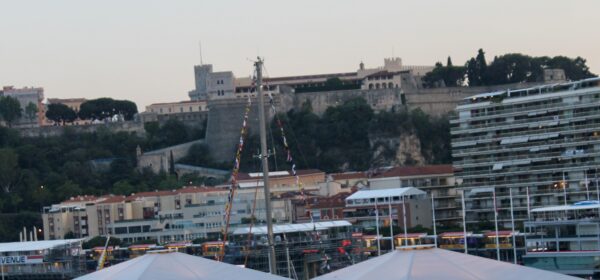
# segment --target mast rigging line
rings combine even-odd
[[[230,179],[231,183],[229,190],[228,197],[225,208],[224,218],[225,222],[224,224],[224,228],[222,228],[223,239],[224,245],[227,241],[229,228],[230,224],[231,212],[236,189],[237,187],[237,179],[239,172],[241,157],[247,132],[247,126],[250,109],[252,105],[251,98],[249,97],[245,108],[242,126],[240,133],[240,139],[236,153],[232,174]]]
[[[298,174],[297,175],[296,166],[286,136],[283,124],[277,113],[274,100],[273,95],[269,93],[269,103],[273,116],[278,127],[280,131],[282,144],[283,144],[284,153],[286,157],[286,161],[291,167],[291,173],[295,178],[295,184],[299,189],[302,201],[304,203],[305,209],[308,209],[307,206],[308,205],[305,191],[302,183]],[[311,212],[309,216],[312,223],[314,223],[313,217]],[[267,89],[270,89],[268,82],[265,82]],[[275,150],[275,145],[273,145],[273,150]],[[267,73],[266,67],[263,67]]]

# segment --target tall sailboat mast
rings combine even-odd
[[[266,123],[264,103],[264,97],[262,91],[262,70],[263,62],[260,57],[255,63],[257,81],[256,82],[256,91],[258,98],[259,126],[260,130],[261,156],[263,175],[266,214],[267,230],[268,244],[269,264],[270,274],[277,274],[276,263],[276,259],[274,246],[271,202],[269,186],[269,180],[268,176],[269,172],[268,161],[268,154],[266,138]]]

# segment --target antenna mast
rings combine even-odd
[[[264,188],[266,215],[268,244],[269,264],[270,274],[277,274],[276,259],[273,238],[273,229],[272,214],[268,175],[269,175],[268,158],[269,154],[268,153],[266,139],[266,121],[264,103],[264,97],[262,91],[262,68],[263,62],[259,56],[258,59],[255,63],[257,80],[256,85],[256,90],[258,97],[259,126],[260,130],[261,154]]]
[[[199,49],[200,61],[200,65],[203,65],[202,52],[201,41],[199,41]]]

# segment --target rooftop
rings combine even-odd
[[[486,102],[497,102],[499,103],[506,99],[516,98],[548,94],[557,92],[575,90],[588,87],[597,87],[600,83],[600,77],[596,77],[572,82],[542,85],[518,90],[507,90],[484,93],[479,94],[463,99],[463,102],[457,107],[460,108],[465,105]]]
[[[344,180],[357,179],[368,178],[368,176],[366,172],[345,172],[343,173],[336,173],[330,174],[331,178],[335,181],[340,180]]]
[[[428,165],[426,166],[410,166],[394,167],[372,177],[375,178],[402,177],[417,176],[435,175],[446,174],[454,174],[454,169],[452,165]]]
[[[238,181],[247,180],[255,180],[262,179],[263,173],[261,172],[257,172],[255,173],[239,173],[238,176]],[[308,169],[304,170],[297,170],[296,174],[299,176],[312,175],[323,174],[324,176],[324,172],[320,170],[316,169]],[[290,171],[272,171],[274,172],[269,172],[269,178],[281,178],[293,176]]]
[[[338,221],[330,221],[310,223],[292,224],[283,224],[273,225],[273,233],[277,234],[277,233],[300,232],[304,232],[322,229],[326,229],[330,228],[351,226],[352,225],[349,221],[340,220]],[[250,228],[252,234],[267,234],[267,226],[260,226],[258,227],[248,227],[238,228],[234,230],[233,235],[242,235],[250,233]]]
[[[364,199],[379,198],[396,197],[415,195],[423,195],[427,193],[414,187],[406,187],[404,188],[383,189],[379,190],[362,190],[355,193],[346,198],[346,200]]]
[[[0,253],[7,252],[13,252],[36,251],[50,249],[61,246],[68,246],[82,241],[82,239],[69,239],[65,240],[52,240],[36,241],[20,242],[0,243]]]
[[[579,210],[596,209],[600,208],[600,201],[584,201],[569,205],[565,205],[555,206],[536,208],[531,210],[532,214],[534,212],[550,212]]]

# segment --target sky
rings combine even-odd
[[[547,55],[580,56],[586,58],[593,73],[600,74],[600,15],[600,1],[592,0],[557,1],[553,0],[440,0],[396,1],[312,0],[293,1],[203,0],[114,0],[92,1],[70,0],[0,0],[0,85],[44,87],[46,98],[105,97],[133,100],[141,111],[150,103],[189,100],[187,93],[194,87],[193,66],[200,63],[200,41],[203,62],[213,64],[214,71],[233,71],[237,77],[248,77],[252,72],[252,61],[258,54],[265,59],[266,75],[279,76],[355,71],[362,60],[368,68],[382,66],[384,57],[401,56],[404,65],[432,65],[451,56],[455,65],[463,63],[483,47],[489,62],[496,55],[518,52],[534,56]]]

